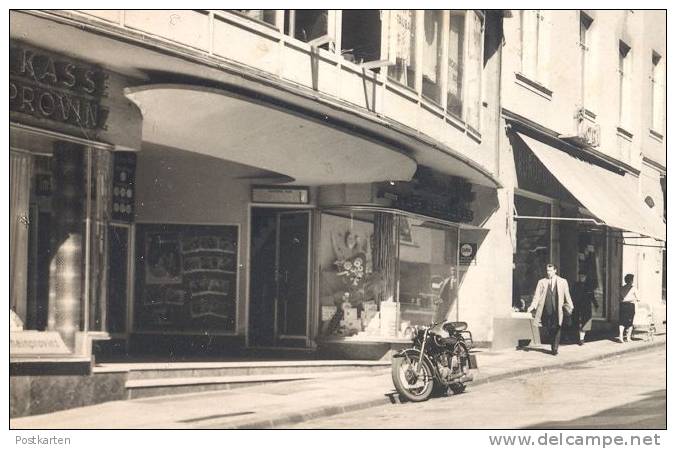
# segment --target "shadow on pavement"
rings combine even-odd
[[[645,394],[646,398],[602,411],[593,415],[586,416],[567,421],[549,421],[526,427],[528,429],[646,429],[655,429],[666,430],[666,389],[661,389]]]

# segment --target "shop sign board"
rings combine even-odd
[[[470,265],[476,262],[475,261],[477,250],[477,243],[460,242],[459,249],[459,265]]]
[[[306,187],[296,187],[292,188],[282,187],[274,187],[265,186],[261,187],[252,187],[252,202],[259,203],[271,203],[294,204],[309,204],[309,189]]]
[[[35,119],[70,125],[85,130],[104,130],[109,110],[101,105],[101,99],[107,95],[107,74],[96,66],[29,46],[12,40],[10,44],[10,69],[9,94],[10,112]]]
[[[391,206],[406,211],[453,222],[467,223],[473,221],[474,215],[471,206],[475,198],[471,184],[463,179],[455,177],[439,177],[419,167],[414,181],[406,183],[379,183],[377,189],[377,197],[389,200]]]

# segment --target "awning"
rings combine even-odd
[[[623,230],[633,232],[660,240],[666,241],[666,226],[659,216],[646,205],[627,177],[617,174],[603,168],[577,158],[518,132],[520,137],[533,153],[559,182],[586,208],[596,217],[609,226]]]

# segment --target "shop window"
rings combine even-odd
[[[441,78],[442,62],[442,36],[443,12],[434,10],[424,10],[424,23],[422,65],[422,94],[428,98],[437,102],[441,102],[441,90],[442,82]]]
[[[276,10],[231,10],[252,19],[260,21],[274,26],[276,21]]]
[[[410,326],[427,324],[448,319],[454,320],[458,319],[458,294],[459,282],[457,262],[457,253],[458,233],[457,228],[434,226],[421,220],[400,216],[399,279],[400,331],[405,331]]]
[[[321,216],[320,251],[320,335],[325,337],[386,338],[406,338],[414,326],[456,317],[458,284],[457,267],[457,228],[428,224],[422,220],[386,212],[337,211],[326,211]]]
[[[134,312],[135,330],[164,333],[183,332],[197,334],[211,333],[218,334],[235,332],[238,283],[238,236],[239,230],[237,226],[158,224],[137,225],[136,250],[136,290]]]
[[[35,142],[44,150],[51,148],[48,154],[35,154],[11,151],[10,156],[10,210],[11,308],[24,329],[43,330],[49,327],[60,332],[66,345],[72,349],[77,331],[105,330],[106,278],[106,231],[110,202],[110,153],[63,141],[55,141],[41,136]]]
[[[416,11],[412,10],[390,10],[390,38],[393,39],[394,55],[394,65],[389,66],[387,70],[388,77],[397,82],[403,85],[413,89],[415,88],[416,69],[416,46],[415,42],[416,28]]]
[[[516,237],[516,251],[514,255],[513,272],[513,291],[512,304],[515,309],[524,311],[530,305],[538,280],[546,276],[546,266],[551,260],[551,220],[551,204],[520,196],[515,196],[515,207],[519,217],[531,217],[529,218],[518,218]]]
[[[578,266],[578,273],[584,273],[586,276],[586,282],[591,289],[593,289],[597,306],[592,309],[592,317],[605,317],[606,307],[606,296],[605,292],[606,278],[606,234],[602,231],[589,231],[581,230],[578,235],[578,246],[577,250]],[[580,281],[579,274],[577,281]],[[572,285],[574,282],[568,281]]]

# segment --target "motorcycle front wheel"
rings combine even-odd
[[[432,393],[434,385],[434,380],[432,370],[427,363],[423,362],[418,373],[418,356],[413,356],[406,355],[394,358],[392,362],[392,379],[395,387],[400,395],[413,402],[419,402],[427,400]]]

